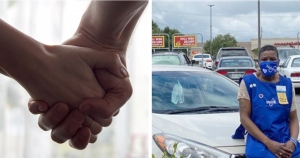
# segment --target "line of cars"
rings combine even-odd
[[[179,157],[190,158],[208,157],[215,158],[245,158],[245,143],[243,139],[232,139],[232,135],[240,124],[238,100],[236,98],[238,91],[238,79],[244,75],[256,72],[255,63],[245,48],[237,47],[239,48],[223,48],[219,52],[214,63],[212,62],[212,66],[216,64],[214,71],[194,66],[190,60],[188,63],[186,54],[175,53],[177,58],[173,64],[167,64],[163,62],[166,56],[174,53],[166,53],[153,55],[152,78],[152,152],[155,158],[162,157],[164,151],[168,156],[175,154],[175,158],[181,158]],[[300,55],[298,56],[289,56],[280,67],[279,73],[285,73],[288,77],[288,72],[287,68],[295,69],[296,67],[300,67]],[[294,81],[300,81],[300,71],[297,73],[289,73],[290,76],[294,77]],[[201,54],[199,64],[203,61],[209,63]],[[176,152],[175,152],[173,146],[178,142]]]

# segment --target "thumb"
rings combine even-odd
[[[129,78],[129,74],[125,66],[123,65],[119,56],[117,53],[109,52],[97,51],[93,49],[89,49],[86,51],[81,51],[79,54],[80,58],[88,65],[93,69],[106,69],[114,75],[122,79]]]

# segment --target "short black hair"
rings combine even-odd
[[[276,52],[277,56],[277,59],[279,59],[279,55],[278,51],[276,47],[272,45],[266,45],[262,47],[259,52],[258,60],[260,60],[260,56],[262,52],[263,54],[263,52],[271,50]]]

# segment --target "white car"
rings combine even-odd
[[[152,154],[157,158],[161,158],[165,151],[169,157],[174,153],[176,158],[207,158],[245,158],[245,144],[244,139],[232,139],[232,136],[240,125],[239,108],[239,103],[237,100],[238,84],[228,78],[213,71],[191,67],[159,65],[154,65],[152,69]],[[177,143],[177,148],[175,153],[173,146]]]
[[[212,62],[213,62],[211,57],[210,54],[202,54],[204,55],[200,54],[195,54],[192,59],[192,60],[199,61],[199,65],[201,65],[203,60],[203,66],[205,68],[213,70],[212,69]]]
[[[300,55],[292,55],[291,57],[290,55],[278,69],[279,73],[280,74],[285,77],[291,78],[292,81],[295,88],[300,88]]]

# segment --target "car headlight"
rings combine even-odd
[[[231,154],[222,151],[207,145],[194,141],[168,134],[160,133],[158,134],[153,135],[153,138],[158,147],[164,152],[166,151],[169,156],[173,154],[175,155],[176,158],[182,158],[180,157],[187,158],[230,158]],[[174,153],[174,148],[173,146],[178,142],[176,152]]]

